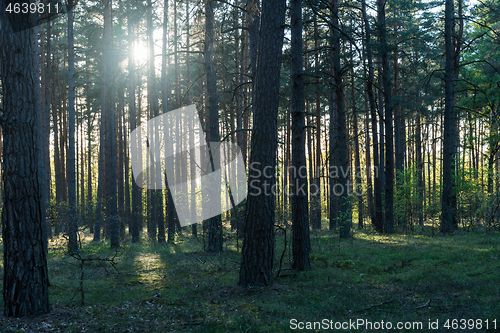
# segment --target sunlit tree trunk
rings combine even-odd
[[[42,58],[41,66],[46,65],[43,69],[44,75],[42,75],[43,84],[42,85],[43,93],[42,106],[43,110],[42,115],[42,130],[43,154],[45,170],[45,195],[46,209],[50,203],[51,195],[51,178],[50,155],[50,130],[51,96],[50,87],[52,79],[51,62],[51,37],[50,20],[47,24],[46,34],[47,38],[46,55],[47,56]],[[49,219],[46,222],[46,228],[47,238],[52,237],[52,227]]]
[[[165,114],[168,112],[168,92],[170,88],[167,76],[167,69],[168,61],[167,57],[168,37],[168,13],[169,5],[168,0],[164,0],[163,24],[162,47],[162,72],[161,76],[162,88],[161,90],[162,94],[162,113]],[[167,214],[166,218],[169,219],[170,215],[174,214],[173,209],[173,203],[170,196],[168,188],[168,184],[166,184],[167,191],[166,192],[166,202]],[[162,220],[158,225],[159,229],[158,242],[163,244],[165,241],[165,221]],[[171,236],[171,231],[169,226],[167,224],[169,234],[168,238],[168,242],[173,242],[173,236]],[[162,141],[167,144],[167,137]],[[168,135],[165,129],[164,135]],[[167,182],[166,177],[165,178],[165,182]]]
[[[354,156],[355,172],[354,178],[355,182],[354,186],[353,193],[357,198],[358,204],[358,226],[361,230],[363,227],[363,217],[364,213],[363,208],[363,201],[361,187],[362,189],[361,174],[360,155],[360,151],[358,125],[358,112],[356,108],[355,82],[354,77],[354,65],[351,68],[351,94],[353,113]],[[351,56],[351,63],[353,63],[353,60]],[[352,45],[351,47],[351,55],[352,53]]]
[[[132,23],[132,13],[131,4],[132,0],[127,0],[127,5],[128,23],[128,45],[129,49],[128,66],[129,77],[128,82],[129,112],[129,121],[130,131],[136,130],[137,124],[136,117],[137,119],[136,111],[135,86],[136,82],[135,77],[135,72],[134,45],[134,33]],[[140,200],[140,187],[136,184],[134,175],[132,169],[132,197],[131,218],[129,230],[132,237],[132,242],[135,243],[139,242],[139,224],[140,208],[143,204]],[[139,143],[135,142],[130,142],[132,151],[137,151],[141,154],[142,152],[137,145]]]

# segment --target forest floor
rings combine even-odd
[[[370,332],[368,321],[380,332],[500,332],[500,233],[496,231],[457,232],[452,236],[432,235],[428,232],[384,236],[357,230],[353,239],[340,241],[337,236],[326,230],[311,233],[311,271],[296,273],[291,270],[290,233],[280,273],[271,287],[246,289],[237,287],[240,255],[234,236],[229,231],[222,254],[208,254],[203,251],[203,244],[191,236],[178,236],[174,245],[153,244],[144,239],[141,244],[131,244],[127,238],[118,252],[112,251],[106,242],[92,243],[88,234],[82,240],[82,258],[94,259],[84,262],[82,279],[81,261],[67,255],[63,238],[49,241],[49,267],[51,313],[42,316],[19,319],[0,317],[0,332],[205,332],[288,332],[314,322],[322,323],[315,331],[344,324],[343,332]],[[280,231],[276,233],[275,273],[278,272],[284,247],[284,234]],[[396,329],[397,322],[405,323],[409,329]],[[461,322],[452,319],[477,320]],[[364,325],[354,327],[353,322]],[[81,290],[83,284],[83,305]]]

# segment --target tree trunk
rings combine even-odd
[[[382,75],[385,112],[385,134],[386,138],[385,175],[385,208],[384,233],[394,233],[393,200],[394,166],[393,127],[393,119],[392,92],[390,75],[389,58],[386,28],[385,17],[385,0],[378,0],[378,23],[380,35],[380,40],[382,53],[381,55],[383,72]]]
[[[68,226],[68,234],[69,238],[68,245],[68,251],[70,254],[74,254],[78,253],[77,231],[76,207],[75,158],[75,89],[74,66],[74,44],[73,21],[74,21],[73,10],[68,11],[68,101],[69,115],[68,113],[69,131],[68,168],[68,203],[69,207]],[[72,0],[68,0],[68,6],[72,7]]]
[[[361,173],[360,158],[360,150],[358,128],[358,117],[356,107],[355,85],[354,74],[354,66],[351,66],[351,93],[353,113],[354,148],[355,178],[354,176],[355,181],[353,194],[357,197],[358,205],[358,225],[359,229],[363,229],[363,203],[362,190],[358,190],[361,188],[362,189]],[[351,63],[353,63],[352,55],[351,57]],[[351,47],[351,55],[352,53],[352,45]]]
[[[266,188],[272,189],[276,182],[274,169],[276,165],[277,141],[277,120],[279,101],[280,75],[286,6],[286,0],[264,0],[262,7],[262,24],[259,43],[258,61],[255,78],[254,123],[251,145],[249,184],[254,184],[248,195],[247,202],[242,255],[239,277],[239,285],[244,287],[270,285],[273,281],[272,270],[274,255],[274,239],[275,199],[272,191],[265,193]],[[263,173],[264,167],[271,167],[272,173]]]
[[[418,112],[416,119],[415,148],[416,152],[417,186],[417,204],[416,206],[417,210],[417,214],[419,222],[419,226],[422,228],[424,227],[423,214],[423,203],[424,193],[423,170],[422,148],[421,135],[421,124],[420,115]]]
[[[129,104],[129,117],[130,131],[136,130],[137,125],[136,116],[135,93],[135,64],[133,44],[134,42],[134,34],[131,20],[132,20],[131,0],[127,0],[128,25],[129,49],[128,67],[129,75],[129,84],[128,88]],[[132,169],[132,197],[131,218],[129,230],[131,234],[133,243],[137,243],[140,239],[139,226],[140,206],[143,204],[140,200],[140,189],[134,180],[135,178]],[[132,151],[139,151],[137,145],[137,141],[130,142]]]
[[[338,205],[339,213],[339,237],[344,238],[351,237],[351,208],[349,195],[351,191],[349,176],[350,171],[348,158],[347,135],[346,113],[345,106],[343,78],[340,59],[341,52],[340,43],[339,12],[338,0],[332,0],[333,46],[333,64],[335,88],[335,103],[337,114],[337,134],[338,170],[337,174],[339,187],[334,189],[334,193],[335,197],[340,190],[338,197],[339,201]]]
[[[219,162],[220,163],[218,148],[218,142],[220,141],[218,108],[217,93],[217,86],[213,59],[214,47],[214,25],[213,0],[205,0],[205,13],[206,17],[205,28],[205,67],[207,79],[208,110],[209,116],[209,142],[210,146],[209,151],[211,163],[211,171],[220,170]],[[223,233],[221,216],[218,215],[208,220],[208,252],[218,252],[222,251],[222,243]],[[214,200],[214,205],[216,210],[220,210],[220,203]]]
[[[44,89],[43,95],[44,97],[43,101],[42,130],[42,135],[45,172],[45,192],[46,208],[50,204],[51,194],[51,178],[50,155],[50,128],[51,98],[50,85],[52,80],[51,47],[51,24],[48,20],[46,33],[47,35],[47,45],[46,50],[47,54],[45,58],[47,64],[44,70],[45,75],[43,76],[44,80],[42,88]],[[48,238],[52,237],[52,227],[49,219],[47,219],[46,227],[47,237]],[[42,60],[42,65],[46,64]]]
[[[56,82],[57,72],[53,71],[52,72],[55,76],[52,80],[52,101],[53,99],[52,108],[53,134],[54,136],[54,162],[55,184],[55,192],[56,204],[59,204],[62,200],[62,188],[61,161],[59,147],[59,130],[58,109],[59,103],[55,102],[57,97],[58,87],[59,86]],[[56,212],[55,221],[55,225],[54,232],[57,236],[60,232],[60,218]],[[55,56],[55,61],[54,68],[58,63],[58,56]]]
[[[170,88],[167,76],[167,69],[168,61],[167,57],[168,35],[168,0],[164,0],[163,32],[162,39],[162,72],[161,76],[162,88],[161,90],[162,94],[162,113],[165,114],[168,112],[168,92]],[[159,221],[158,228],[159,229],[158,240],[159,243],[165,243],[165,220],[161,220],[163,221]],[[168,216],[166,218],[168,219],[172,212],[173,207],[168,207],[172,204],[168,198],[169,191],[166,176],[165,179],[167,191],[166,204],[167,212]],[[172,237],[168,237],[169,242],[173,241]],[[167,143],[167,138],[163,142]],[[166,131],[163,135],[167,135]],[[170,228],[169,230],[169,236],[170,234]]]
[[[14,33],[13,28],[8,25],[9,19],[6,11],[0,11],[0,24],[2,32],[0,36],[0,61],[2,65],[1,78],[3,93],[2,133],[3,137],[3,181],[4,185],[2,217],[2,229],[4,260],[3,294],[4,298],[4,315],[11,317],[19,317],[47,313],[49,309],[48,284],[48,274],[46,258],[43,212],[43,188],[44,174],[41,135],[38,125],[41,120],[41,109],[38,54],[38,32],[36,28],[23,30]],[[12,19],[11,24],[30,24],[25,20],[34,19],[25,15]],[[5,4],[2,0],[1,8],[5,8]]]
[[[87,224],[90,228],[90,232],[94,233],[93,215],[92,198],[92,138],[91,136],[93,119],[96,116],[92,114],[92,111],[90,99],[90,75],[87,71],[85,88],[86,88],[87,128],[87,144],[88,148],[87,155],[87,216]],[[86,61],[87,69],[89,64],[88,62],[88,58],[87,56]]]
[[[117,197],[119,225],[119,234],[121,239],[124,239],[125,235],[125,226],[124,213],[125,211],[124,206],[125,202],[124,185],[125,181],[124,176],[124,132],[123,125],[124,103],[125,105],[124,96],[124,85],[120,85],[118,89],[117,122],[116,121],[117,129],[117,166],[116,170],[117,174]]]
[[[190,64],[190,21],[189,12],[190,8],[188,2],[186,2],[186,79],[187,85],[191,85]],[[197,216],[196,201],[196,196],[192,194],[194,194],[196,190],[196,180],[193,176],[190,182],[190,192],[191,194],[190,199],[190,204],[191,220],[195,221]],[[189,147],[194,147],[195,143],[195,134],[192,130],[189,133]],[[194,175],[196,171],[196,167],[195,163],[190,163],[190,169],[189,174]],[[197,224],[195,223],[191,225],[192,235],[197,237]],[[191,93],[189,89],[187,92],[187,105],[191,105]],[[196,159],[196,151],[191,149],[191,159],[192,161]],[[194,124],[190,123],[188,128],[193,128]],[[169,6],[166,4],[167,8]]]
[[[395,156],[396,178],[396,186],[400,187],[403,185],[401,179],[402,174],[404,171],[404,160],[405,156],[403,148],[402,139],[404,136],[402,132],[404,131],[404,117],[402,113],[402,109],[400,104],[398,101],[394,107],[394,125]],[[393,92],[396,97],[399,92],[399,70],[398,57],[397,40],[395,43],[395,48],[393,52],[394,80],[394,88]],[[403,225],[407,222],[400,216],[396,216],[397,221],[396,221],[398,225]],[[396,33],[397,31],[396,20],[394,23],[394,29]]]
[[[292,234],[292,248],[293,258],[292,269],[299,271],[310,270],[309,253],[309,242],[308,197],[305,146],[304,96],[303,62],[302,59],[302,32],[303,28],[302,13],[302,0],[291,0],[290,6],[291,24],[291,69],[292,137],[292,217],[293,236]]]
[[[105,82],[104,87],[105,91],[104,96],[104,112],[106,120],[105,140],[106,150],[105,168],[107,189],[106,204],[108,215],[108,228],[110,239],[110,246],[114,248],[118,247],[120,243],[118,219],[117,216],[117,198],[116,167],[117,163],[116,156],[116,128],[115,113],[113,108],[113,104],[111,100],[113,79],[112,70],[111,47],[112,40],[111,31],[112,19],[111,14],[112,0],[104,0],[104,10],[103,61]]]
[[[248,16],[248,29],[249,39],[250,59],[252,71],[252,104],[256,96],[255,95],[256,69],[258,56],[259,40],[259,35],[261,20],[261,15],[260,0],[247,0]]]
[[[365,29],[365,43],[368,66],[368,79],[366,83],[367,87],[367,93],[369,102],[372,126],[373,148],[374,186],[374,213],[372,217],[372,224],[375,230],[382,233],[383,227],[382,195],[382,189],[381,179],[379,176],[379,148],[377,128],[377,122],[375,98],[373,87],[374,81],[374,71],[371,38],[371,30],[366,11],[366,4],[365,0],[362,0],[362,11]]]
[[[321,229],[321,179],[320,175],[321,171],[321,153],[322,155],[321,146],[321,117],[320,113],[321,109],[320,102],[320,88],[319,79],[317,79],[315,83],[316,92],[315,95],[316,117],[316,156],[315,169],[310,171],[314,178],[313,180],[315,185],[314,187],[315,193],[311,195],[313,208],[312,213],[312,226],[316,229]],[[315,69],[319,75],[320,66],[319,61],[318,28],[317,17],[315,14],[314,19],[315,66]],[[312,154],[310,154],[310,158],[312,161]]]
[[[442,233],[449,233],[453,231],[456,225],[455,218],[455,208],[453,204],[452,195],[453,189],[452,174],[454,170],[455,147],[454,128],[455,120],[454,107],[453,58],[452,31],[454,10],[453,7],[453,0],[446,0],[445,3],[445,102],[443,138],[443,155],[442,172],[443,176],[441,206],[442,205],[441,223],[440,228]]]

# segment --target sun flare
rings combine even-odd
[[[135,61],[138,63],[145,63],[148,59],[149,54],[147,53],[149,52],[148,48],[144,43],[140,42],[135,42],[134,45],[134,49],[133,49]]]

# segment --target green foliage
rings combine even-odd
[[[395,219],[401,223],[399,224],[407,225],[412,228],[414,221],[422,211],[419,208],[419,204],[423,199],[419,193],[417,183],[418,185],[417,169],[415,163],[411,167],[402,171],[397,171],[398,183],[395,187],[394,204],[394,209]]]
[[[457,179],[455,191],[457,192],[458,199],[460,203],[458,212],[463,224],[469,228],[473,225],[482,220],[484,216],[484,208],[483,203],[488,201],[488,196],[484,190],[484,186],[480,177],[478,177],[478,171],[473,169],[464,168],[460,168],[459,175],[456,179]]]

